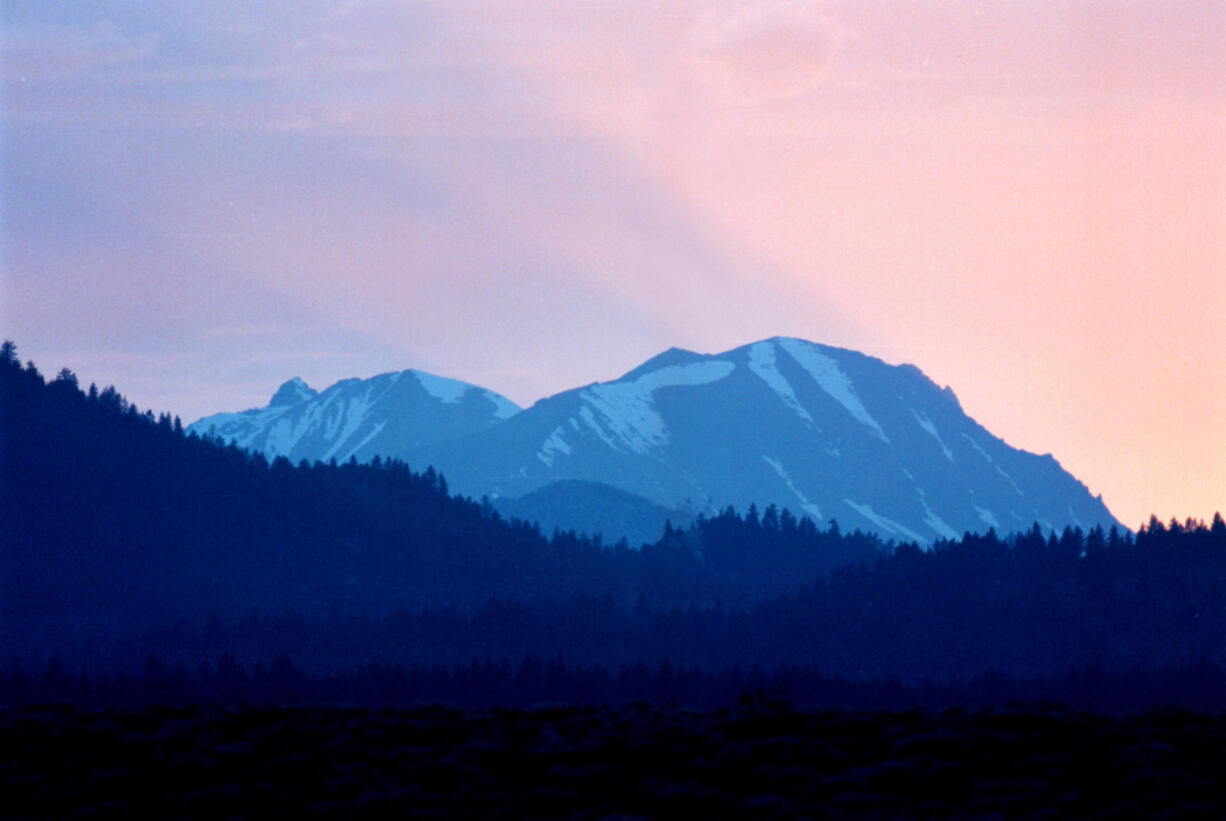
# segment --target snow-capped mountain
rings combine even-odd
[[[711,356],[672,348],[613,381],[593,384],[548,397],[523,410],[489,390],[413,371],[341,381],[319,395],[298,379],[283,384],[267,408],[201,419],[190,430],[215,433],[244,447],[297,460],[397,457],[420,469],[433,464],[459,493],[498,500],[521,497],[563,481],[600,482],[668,509],[696,513],[774,504],[823,523],[835,518],[844,529],[862,528],[893,539],[927,542],[993,527],[1005,532],[1028,528],[1036,521],[1048,528],[1118,524],[1104,505],[1050,455],[1039,456],[1010,447],[964,413],[951,389],[938,387],[913,365],[892,365],[857,352],[789,338],[773,338]]]
[[[188,431],[216,436],[269,457],[286,456],[292,460],[368,460],[377,455],[404,457],[421,446],[481,431],[519,413],[519,407],[499,394],[466,383],[415,370],[382,374],[368,379],[345,379],[318,393],[299,378],[290,379],[275,392],[267,407],[236,413],[221,413],[203,418],[190,426]]]
[[[941,389],[912,365],[893,366],[860,353],[788,338],[774,338],[711,356],[673,348],[611,382],[594,384],[549,397],[496,426],[468,437],[421,447],[412,460],[437,466],[456,490],[473,495],[520,496],[562,479],[603,482],[670,508],[704,511],[776,504],[820,522],[836,518],[844,529],[863,528],[894,539],[927,542],[972,531],[1026,529],[1036,521],[1049,528],[1118,524],[1106,507],[1049,455],[1039,456],[1012,448],[965,415],[951,389]]]

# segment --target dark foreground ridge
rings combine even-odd
[[[775,507],[701,517],[684,530],[666,525],[658,541],[635,550],[567,532],[547,537],[534,525],[502,517],[491,505],[453,495],[437,471],[415,472],[401,462],[293,465],[185,434],[171,417],[138,412],[112,388],[83,392],[67,369],[49,383],[6,342],[0,352],[0,664],[36,676],[57,670],[94,679],[138,674],[151,656],[170,669],[196,670],[227,655],[248,671],[286,657],[313,676],[335,675],[367,663],[455,672],[477,658],[503,669],[530,657],[612,672],[624,667],[699,669],[707,677],[738,666],[772,669],[784,664],[847,680],[955,681],[996,672],[1014,682],[1092,668],[1115,674],[1226,666],[1226,520],[1150,522],[1135,534],[1111,530],[969,534],[922,549],[812,520]]]
[[[538,704],[596,704],[614,707],[642,703],[714,711],[749,693],[806,705],[855,710],[938,710],[956,707],[1005,709],[1024,703],[1062,704],[1069,708],[1119,715],[1162,707],[1211,713],[1226,712],[1226,669],[1204,661],[1192,667],[1157,670],[1106,671],[1089,666],[1050,676],[1011,677],[993,670],[965,679],[906,683],[895,678],[851,679],[824,674],[818,669],[782,663],[770,668],[738,666],[718,669],[678,666],[666,660],[653,667],[642,661],[613,667],[574,665],[560,655],[547,660],[529,655],[516,664],[475,659],[467,664],[423,667],[371,662],[328,674],[313,674],[284,656],[246,668],[228,653],[191,671],[181,661],[172,667],[151,655],[140,674],[97,675],[83,670],[72,675],[54,658],[39,676],[18,667],[0,668],[0,709],[56,704],[96,710],[115,709],[134,711],[208,704],[227,708],[341,706],[366,709],[409,708],[438,703],[465,709],[522,709]]]
[[[777,818],[807,815],[835,818],[990,817],[1217,817],[1226,801],[1226,718],[1178,711],[1109,717],[1044,707],[1007,711],[818,712],[798,710],[783,702],[743,700],[727,710],[692,712],[636,704],[621,708],[568,707],[466,712],[437,706],[409,710],[303,709],[178,709],[90,712],[69,708],[30,708],[0,712],[0,785],[7,817],[63,816],[83,812],[150,817],[372,817],[678,817],[683,816]]]

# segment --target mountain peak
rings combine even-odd
[[[240,446],[292,459],[369,459],[378,454],[430,465],[447,476],[450,487],[468,496],[520,497],[559,481],[597,481],[671,509],[720,510],[728,505],[788,508],[819,523],[835,518],[848,529],[859,527],[892,539],[925,543],[991,527],[999,531],[1022,530],[1037,520],[1045,528],[1115,522],[1108,509],[1054,460],[1012,448],[964,413],[950,389],[939,386],[914,365],[893,365],[863,352],[778,335],[713,355],[672,347],[613,380],[564,391],[523,410],[484,388],[414,370],[340,382],[318,395],[298,378],[284,384],[268,409],[205,418],[191,428],[215,433]]]
[[[199,420],[187,428],[201,434],[212,433],[243,448],[263,453],[269,459],[284,455],[292,461],[368,460],[375,456],[403,458],[420,446],[448,439],[466,437],[509,418],[520,410],[513,402],[487,389],[415,370],[380,373],[372,378],[344,378],[318,392],[296,377],[282,384],[266,406],[237,413],[218,413]]]
[[[633,381],[639,377],[666,367],[680,365],[707,358],[706,356],[689,350],[677,347],[671,347],[665,351],[647,360],[630,371],[622,375],[617,381]]]
[[[436,399],[446,404],[453,404],[459,402],[467,391],[474,386],[461,381],[435,375],[427,372],[413,369],[404,372],[412,375],[426,392]]]
[[[853,350],[829,345],[798,337],[782,336],[774,336],[755,343],[751,343],[741,347],[748,348],[766,343],[775,345],[783,348],[792,347],[803,347],[812,348],[827,352],[859,353]]]
[[[290,406],[313,398],[318,395],[317,391],[309,387],[305,381],[298,377],[294,377],[282,384],[272,397],[269,403],[269,407],[282,406]]]
[[[412,376],[431,397],[445,404],[454,404],[460,402],[470,390],[486,397],[495,407],[494,415],[501,420],[509,418],[522,410],[519,406],[497,393],[463,381],[442,377],[416,369],[411,369],[403,372]]]
[[[927,543],[993,527],[1000,531],[1023,530],[1036,520],[1049,529],[1071,524],[1115,523],[1108,509],[1052,460],[1010,447],[963,412],[951,390],[940,387],[913,365],[894,365],[864,352],[778,335],[712,355],[672,347],[613,381],[592,384],[539,401],[507,425],[492,426],[463,442],[443,443],[417,458],[446,473],[450,486],[475,497],[486,493],[518,498],[562,480],[599,481],[668,508],[691,507],[712,513],[730,505],[786,508],[821,523],[833,517],[846,527],[867,529],[889,539]]]

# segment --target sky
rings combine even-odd
[[[525,405],[557,391],[615,377],[672,345],[712,353],[775,335],[796,336],[914,365],[956,392],[966,412],[1012,446],[1053,455],[1132,528],[1154,515],[1209,518],[1226,500],[1226,2],[1042,2],[695,0],[304,0],[296,3],[0,0],[0,332],[47,375],[69,366],[84,383],[113,384],[138,405],[184,418],[263,405],[282,381],[298,375],[314,386],[411,367],[483,385]]]

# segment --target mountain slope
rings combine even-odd
[[[581,593],[633,603],[642,596],[670,607],[718,601],[741,607],[793,591],[843,564],[869,561],[881,555],[881,541],[799,527],[750,525],[734,516],[697,522],[690,533],[673,532],[649,551],[613,551],[568,533],[545,539],[531,524],[503,519],[491,506],[452,496],[434,471],[412,472],[403,463],[298,465],[185,434],[169,415],[139,412],[112,388],[83,394],[69,370],[47,383],[31,364],[22,369],[10,344],[0,348],[0,643],[6,663],[15,658],[88,657],[109,665],[115,642],[164,628],[169,645],[175,645],[179,621],[202,623],[210,612],[228,620],[293,610],[305,616],[329,611],[378,614],[430,604],[467,608],[489,601],[558,601]]]
[[[297,377],[280,386],[267,407],[236,413],[218,413],[195,422],[187,429],[200,435],[215,435],[246,449],[262,453],[267,457],[285,456],[295,462],[336,459],[341,463],[352,457],[363,462],[377,456],[404,456],[420,446],[483,430],[517,413],[520,409],[508,399],[484,388],[414,370],[381,374],[369,379],[345,379],[319,393]]]
[[[596,383],[548,397],[521,411],[493,392],[414,371],[343,381],[318,394],[297,379],[282,385],[267,408],[200,419],[189,430],[217,435],[244,448],[297,460],[393,457],[442,470],[452,488],[474,497],[521,498],[561,481],[599,482],[668,509],[713,513],[725,508],[778,505],[819,522],[835,519],[846,529],[862,528],[892,539],[925,543],[994,528],[1003,532],[1026,530],[1036,521],[1046,528],[1118,524],[1106,507],[1049,455],[1039,456],[1010,447],[965,414],[951,390],[939,388],[913,365],[892,366],[865,354],[790,338],[771,338],[711,356],[672,348],[610,382]]]
[[[465,438],[421,447],[412,458],[437,466],[460,492],[515,497],[560,480],[600,481],[668,507],[713,511],[728,505],[776,504],[820,521],[835,518],[846,528],[864,528],[895,539],[929,542],[971,531],[1025,529],[1036,521],[1048,528],[1118,524],[1104,505],[1049,455],[1037,456],[1008,446],[965,414],[951,390],[939,388],[912,365],[893,366],[860,353],[787,338],[774,338],[711,356],[672,348],[612,382],[593,384],[544,399],[501,424]]]
[[[665,508],[639,496],[625,492],[604,483],[575,480],[563,480],[543,487],[517,498],[500,497],[491,503],[504,516],[538,524],[546,534],[556,529],[601,536],[607,545],[624,538],[631,548],[658,541],[668,524],[677,529],[688,529],[696,517],[690,512]]]

